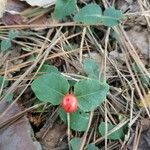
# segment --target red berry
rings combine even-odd
[[[70,93],[67,94],[63,97],[61,105],[64,111],[68,113],[72,113],[76,111],[78,106],[78,102],[76,98],[73,94],[68,94]]]

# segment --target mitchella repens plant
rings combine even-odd
[[[82,23],[86,25],[104,25],[109,27],[113,27],[119,24],[120,22],[123,18],[124,17],[121,11],[120,10],[116,10],[113,6],[111,6],[105,9],[104,12],[102,11],[101,7],[97,4],[94,3],[88,4],[83,7],[78,11],[76,10],[77,0],[56,0],[54,12],[54,15],[53,15],[56,20],[60,20],[60,21],[64,19],[68,16],[74,15],[73,20],[74,21],[78,23]]]
[[[44,74],[40,75],[32,82],[31,87],[36,96],[40,101],[44,102],[48,102],[55,106],[55,105],[59,105],[61,106],[58,112],[61,119],[65,122],[67,122],[67,113],[70,113],[70,128],[76,131],[84,131],[86,130],[89,119],[89,111],[93,111],[105,101],[109,88],[108,84],[105,82],[100,82],[98,74],[99,70],[100,72],[98,64],[90,59],[84,60],[83,67],[84,69],[89,78],[80,80],[75,83],[73,88],[70,86],[69,82],[66,77],[65,77],[53,66],[49,65],[43,66],[43,71],[41,68],[40,72],[45,72]],[[75,89],[71,92],[73,93],[69,93],[70,89]],[[92,68],[90,67],[92,64]]]

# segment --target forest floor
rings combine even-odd
[[[0,13],[0,40],[1,44],[0,53],[0,150],[65,150],[69,149],[76,150],[80,150],[84,149],[91,150],[149,150],[150,148],[150,45],[150,0],[144,0],[79,0],[76,4],[78,9],[80,9],[88,4],[95,3],[101,7],[103,11],[109,6],[113,6],[123,14],[123,18],[121,19],[119,24],[113,27],[109,27],[102,24],[88,26],[81,23],[76,23],[73,19],[73,13],[61,21],[54,19],[55,0],[44,1],[38,0],[26,0],[22,1],[18,0],[1,0]],[[44,74],[49,74],[53,72],[58,72],[69,81],[71,87],[80,80],[89,80],[91,72],[95,76],[98,72],[100,82],[104,82],[110,86],[105,100],[100,105],[90,112],[79,112],[78,116],[67,118],[68,124],[64,122],[63,117],[59,113],[60,105],[54,105],[50,102],[43,102],[37,95],[42,93],[45,98],[48,94],[43,84],[52,87],[52,85],[46,83],[46,81],[54,84],[55,88],[55,83],[44,78],[37,88],[38,92],[34,91],[31,85],[36,79]],[[84,88],[88,91],[91,87],[82,87]],[[94,99],[98,94],[91,97]],[[90,104],[94,105],[91,100]],[[61,87],[66,85],[59,85]],[[74,90],[75,87],[70,90]]]

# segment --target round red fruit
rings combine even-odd
[[[78,106],[78,102],[76,98],[73,94],[67,94],[63,97],[61,105],[64,111],[68,113],[72,113],[76,111]]]

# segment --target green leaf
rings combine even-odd
[[[66,16],[70,15],[75,11],[76,5],[76,0],[57,0],[55,5],[54,16],[56,19],[61,20],[65,18]]]
[[[87,127],[89,120],[89,114],[82,111],[78,109],[76,112],[70,114],[70,126],[72,130],[79,131],[85,131]],[[66,123],[67,123],[67,115],[60,107],[59,111],[59,115],[62,120]]]
[[[27,59],[27,61],[32,61],[36,60],[36,56],[33,54],[31,54]]]
[[[141,73],[141,70],[139,66],[134,62],[133,64],[132,62],[132,69],[137,73]]]
[[[70,143],[72,150],[79,150],[80,140],[82,139],[78,138],[74,137],[76,138],[71,139]]]
[[[99,65],[97,62],[92,59],[86,58],[85,60],[84,58],[83,65],[84,70],[86,73],[90,78],[99,79],[100,70]]]
[[[74,44],[76,43],[72,44],[71,43],[68,45],[64,45],[63,47],[65,51],[70,51],[74,50],[78,48],[78,44]]]
[[[6,95],[7,93],[6,92],[3,92],[2,97],[5,97],[5,100],[6,102],[9,102],[9,103],[12,102],[13,99],[13,97],[14,96],[13,93],[11,93],[8,95],[7,96]],[[5,96],[6,96],[6,97]]]
[[[94,4],[89,4],[87,5],[81,9],[79,11],[75,16],[74,19],[74,21],[83,23],[89,25],[94,25],[99,24],[103,21],[101,20],[102,12],[102,11],[100,7],[98,6],[100,5]]]
[[[107,8],[104,12],[104,15],[102,21],[103,19],[102,23],[107,26],[112,27],[118,25],[120,21],[123,17],[123,15],[121,11],[117,10],[113,7],[111,7]]]
[[[132,64],[132,69],[138,74],[140,74],[139,78],[143,86],[146,87],[150,86],[150,76],[148,76],[142,73],[142,71],[139,66],[135,63]]]
[[[8,50],[11,46],[11,41],[7,39],[3,40],[1,42],[1,51],[5,51]]]
[[[119,35],[116,31],[112,30],[114,31],[111,30],[110,36],[111,35],[113,39],[118,40],[119,40]]]
[[[146,87],[150,85],[150,77],[143,74],[143,75],[140,76],[140,80],[144,87],[145,86]]]
[[[7,79],[5,79],[3,87],[4,89],[7,85],[8,87],[9,81]],[[3,83],[4,77],[2,76],[0,76],[0,89]]]
[[[81,141],[81,138],[74,137],[76,138],[71,139],[70,143],[72,150],[79,150],[79,146]],[[93,144],[90,144],[87,146],[87,150],[98,150],[100,149]]]
[[[86,112],[92,111],[97,107],[105,100],[107,93],[109,89],[109,88],[108,84],[104,83],[100,83],[98,80],[88,79],[86,80],[81,80],[75,84],[74,91],[75,95],[78,100],[78,105],[80,109]]]
[[[98,150],[100,149],[93,144],[89,144],[87,147],[87,150]]]
[[[54,66],[52,65],[50,65],[44,64],[39,71],[39,73],[59,73],[58,69]]]
[[[36,79],[32,82],[31,87],[35,94],[38,99],[45,102],[49,102],[53,104],[53,105],[57,105],[60,104],[62,98],[69,90],[69,84],[67,80],[62,76],[60,74],[52,73],[50,74],[46,74],[42,75]]]
[[[22,50],[27,52],[31,52],[33,50],[31,48],[27,47],[22,47]]]
[[[108,136],[108,139],[112,140],[116,140],[121,139],[124,137],[123,127],[119,129],[113,133]],[[99,126],[99,133],[103,136],[105,136],[105,122],[101,122]],[[111,124],[111,123],[108,123],[108,132],[109,132],[116,126]]]
[[[9,39],[12,40],[16,38],[17,36],[18,38],[19,32],[16,30],[10,30],[8,34]]]
[[[76,138],[71,139],[70,143],[72,150],[79,150],[79,146],[81,141],[81,138],[74,137]],[[87,146],[87,150],[98,150],[100,149],[93,144],[90,144]]]

